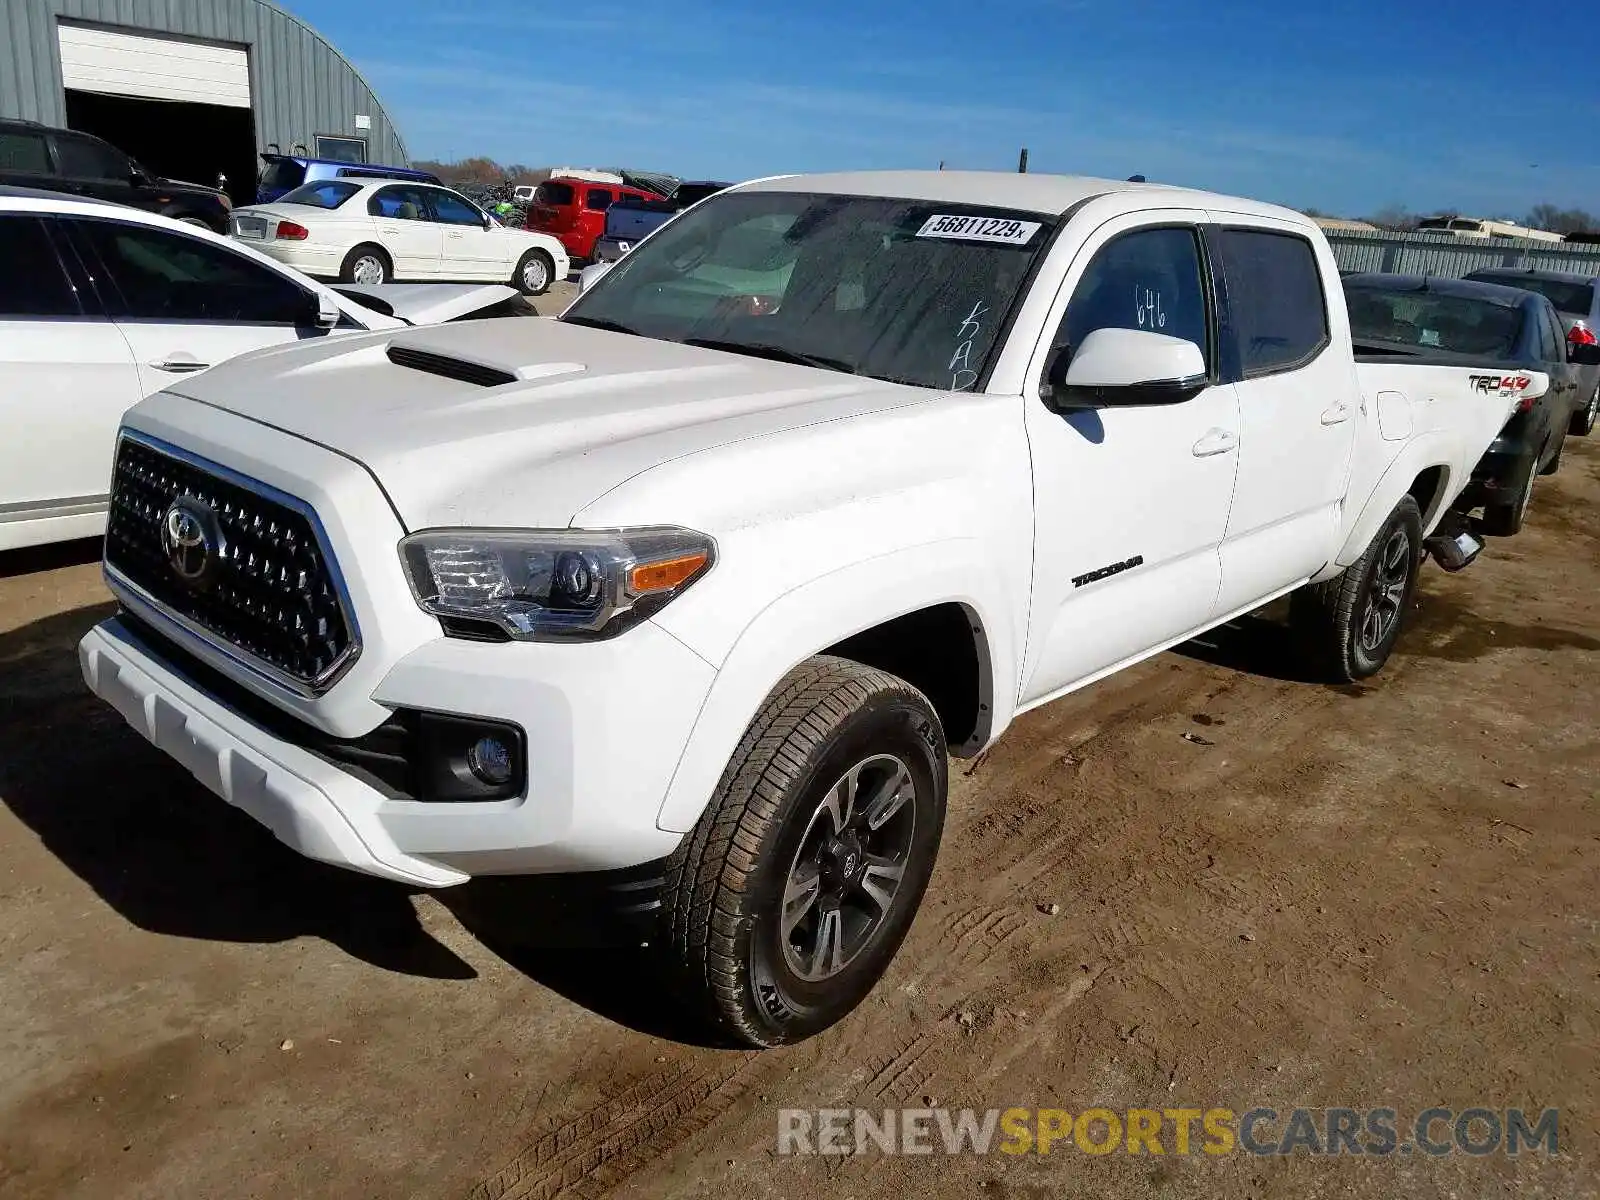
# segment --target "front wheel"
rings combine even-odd
[[[661,914],[663,953],[691,1008],[723,1036],[760,1048],[798,1042],[832,1025],[851,1011],[882,977],[910,926],[934,866],[945,814],[947,774],[942,725],[926,697],[903,680],[848,660],[815,656],[791,672],[772,692],[738,747],[705,814],[669,860]]]
[[[549,254],[541,250],[530,250],[522,256],[515,271],[512,285],[528,296],[540,296],[548,291],[555,278],[554,264]]]
[[[1569,431],[1573,435],[1582,437],[1591,434],[1600,416],[1600,382],[1598,384],[1586,407],[1572,416]]]
[[[1352,682],[1375,675],[1385,665],[1400,634],[1421,563],[1422,521],[1415,499],[1408,495],[1399,502],[1360,558],[1335,578],[1301,588],[1291,598],[1291,621],[1311,662],[1324,674],[1339,682]]]

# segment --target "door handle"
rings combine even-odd
[[[1321,412],[1320,420],[1322,425],[1330,426],[1342,423],[1349,418],[1351,409],[1345,402],[1339,402]]]
[[[172,373],[191,373],[207,369],[211,364],[197,361],[191,357],[180,358],[173,357],[149,364],[152,368]]]
[[[1232,431],[1219,428],[1211,428],[1193,447],[1193,454],[1197,457],[1208,457],[1230,452],[1237,447],[1238,435]]]

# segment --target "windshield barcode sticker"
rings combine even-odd
[[[1021,221],[1011,219],[953,215],[935,215],[930,217],[916,234],[917,238],[936,238],[987,242],[1015,245],[1026,245],[1041,227],[1041,222]]]

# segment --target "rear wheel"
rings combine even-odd
[[[380,285],[391,281],[393,273],[390,261],[386,253],[379,247],[364,243],[352,249],[345,257],[341,266],[339,279],[344,282],[368,285]]]
[[[816,657],[796,668],[774,690],[742,739],[705,814],[669,861],[661,915],[663,951],[686,999],[704,1020],[723,1035],[758,1048],[796,1042],[823,1030],[850,1012],[882,977],[910,925],[933,869],[944,818],[947,781],[942,727],[926,697],[901,679],[841,658]]]
[[[1403,626],[1421,562],[1422,520],[1415,498],[1407,496],[1400,501],[1361,557],[1335,578],[1301,588],[1291,599],[1291,621],[1308,657],[1323,675],[1345,683],[1373,676],[1386,664]]]
[[[1593,431],[1600,416],[1600,382],[1598,384],[1586,407],[1573,415],[1569,429],[1570,433],[1577,436],[1587,436]]]

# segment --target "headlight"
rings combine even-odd
[[[716,546],[708,536],[689,530],[664,527],[608,531],[431,530],[406,537],[400,544],[403,566],[420,607],[443,621],[448,632],[469,636],[487,633],[528,641],[596,640],[613,637],[658,611],[711,568]]]

